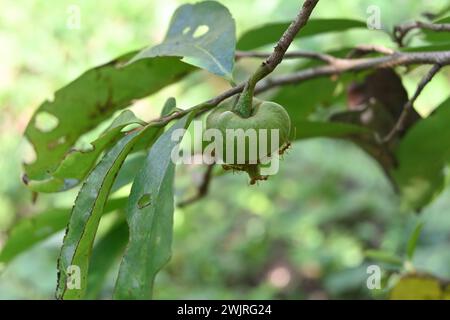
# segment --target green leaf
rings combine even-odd
[[[125,159],[137,142],[142,139],[151,140],[158,134],[159,128],[147,125],[144,129],[130,133],[117,142],[117,144],[109,150],[90,174],[83,185],[76,199],[64,240],[58,264],[59,276],[57,291],[57,297],[60,299],[82,299],[86,290],[87,277],[90,255],[93,243],[105,202],[106,202],[115,179],[118,172]],[[71,266],[77,266],[81,273],[80,288],[68,288],[67,283],[69,278],[68,269]]]
[[[285,86],[277,92],[277,94],[271,99],[284,107],[288,112],[293,122],[305,120],[312,113],[321,105],[325,105],[331,103],[334,97],[333,95],[338,84],[338,81],[334,81],[328,78],[318,78],[299,84]]]
[[[424,224],[423,222],[419,222],[416,226],[411,235],[408,241],[407,250],[407,256],[409,260],[412,260],[413,256],[414,256],[415,250],[417,246],[418,241],[423,228]]]
[[[368,250],[365,252],[365,256],[378,262],[381,262],[397,266],[402,266],[404,261],[392,253],[387,251],[381,250]]]
[[[67,155],[79,137],[110,117],[116,111],[127,107],[136,99],[142,98],[158,91],[166,86],[176,82],[192,71],[192,67],[173,57],[163,57],[148,59],[123,67],[123,64],[137,53],[132,52],[99,67],[91,69],[69,84],[56,92],[53,100],[44,102],[33,115],[25,131],[25,135],[36,151],[36,161],[24,165],[25,173],[24,180],[47,180]],[[53,117],[57,124],[51,131],[41,129],[36,122],[40,114],[45,114],[49,117]]]
[[[122,166],[117,176],[113,186],[111,190],[111,194],[117,191],[123,187],[131,183],[134,179],[138,171],[144,163],[146,156],[145,152],[138,152],[140,153],[135,153],[128,156],[128,157]]]
[[[39,242],[45,240],[50,236],[57,233],[65,228],[69,220],[71,209],[69,208],[54,208],[39,214],[20,220],[13,228],[10,232],[7,240],[0,254],[0,263],[8,263],[20,254],[24,252]],[[103,214],[110,212],[120,207],[123,207],[126,202],[126,198],[109,200],[103,211]]]
[[[181,119],[159,138],[151,149],[144,165],[134,181],[130,195],[127,210],[127,221],[129,226],[130,238],[128,245],[120,266],[114,297],[118,299],[149,299],[151,295],[154,279],[157,273],[169,260],[171,253],[174,202],[173,197],[173,188],[175,165],[171,158],[172,151],[178,146],[179,142],[172,139],[172,135],[176,130],[187,129],[192,116],[188,115]]]
[[[312,114],[321,106],[325,106],[332,105],[340,97],[336,95],[337,87],[346,85],[354,78],[345,75],[341,75],[336,79],[328,77],[312,79],[296,84],[284,86],[278,90],[271,100],[281,104],[288,112],[293,123],[306,120]],[[299,63],[295,70],[299,71],[320,66],[321,64],[318,60],[305,63]],[[344,49],[334,50],[326,53],[333,56],[344,58],[353,48],[342,48]]]
[[[395,152],[398,160],[398,167],[393,171],[393,175],[399,187],[404,205],[414,209],[420,209],[430,202],[434,197],[442,191],[445,183],[445,176],[444,171],[446,166],[450,161],[450,126],[448,125],[450,121],[450,98],[442,104],[427,118],[422,120],[409,130],[405,137],[401,141]]]
[[[170,23],[169,29],[163,42],[157,46],[146,48],[133,58],[130,63],[146,58],[161,56],[178,56],[183,57],[183,61],[206,70],[214,74],[230,79],[232,78],[232,72],[234,64],[234,59],[236,43],[235,28],[235,23],[228,9],[218,2],[214,1],[205,1],[194,4],[186,4],[179,7],[175,12]],[[203,35],[197,33],[204,31]]]
[[[105,132],[91,144],[92,148],[86,151],[73,151],[68,154],[59,165],[57,169],[52,173],[50,178],[43,180],[34,180],[28,181],[28,187],[32,190],[38,192],[46,192],[48,193],[65,191],[74,187],[84,180],[91,169],[102,152],[119,138],[123,135],[122,130],[127,126],[131,124],[145,124],[143,121],[135,117],[134,113],[126,109],[119,115]]]
[[[313,138],[320,137],[340,138],[344,138],[352,134],[365,133],[366,129],[362,127],[354,125],[341,123],[325,122],[321,122],[309,121],[303,120],[305,121],[297,121],[293,122],[293,128],[295,135],[294,139],[296,140]]]
[[[442,44],[441,42],[440,44],[426,45],[428,46],[411,47],[405,48],[401,51],[408,52],[422,52],[441,51],[450,51],[450,43]]]
[[[109,230],[107,234],[101,238],[94,248],[89,269],[91,270],[88,275],[88,279],[87,290],[85,298],[88,299],[97,299],[103,287],[108,274],[111,269],[124,251],[128,238],[128,227],[124,220],[114,226]]]
[[[439,32],[430,30],[422,30],[425,36],[425,40],[431,43],[449,43],[450,41],[450,32],[446,31]],[[440,19],[434,22],[436,24],[450,24],[450,17],[445,17],[447,18]]]
[[[176,110],[176,99],[173,97],[171,97],[167,99],[162,109],[161,113],[161,117],[167,116],[171,114],[172,112]]]
[[[271,23],[248,31],[242,35],[237,44],[238,50],[250,50],[277,42],[290,23]],[[367,29],[367,24],[362,21],[346,19],[310,19],[305,27],[300,31],[296,37],[296,39],[313,36],[326,33],[335,32],[339,32],[357,28],[363,28]]]

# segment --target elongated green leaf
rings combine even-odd
[[[382,250],[367,250],[365,253],[366,257],[367,257],[376,261],[394,265],[397,266],[401,266],[403,263],[402,259],[398,257],[394,254],[390,252]]]
[[[146,59],[124,67],[122,65],[138,52],[132,52],[99,67],[87,71],[74,81],[56,92],[53,100],[44,102],[36,111],[26,129],[25,135],[35,149],[37,160],[24,166],[25,172],[25,180],[41,180],[51,178],[51,173],[55,171],[81,135],[89,131],[108,118],[116,111],[127,107],[136,99],[142,98],[158,91],[164,87],[178,81],[194,69],[190,66],[173,57],[162,57]],[[56,126],[50,130],[43,131],[36,122],[41,114],[45,114],[55,120]]]
[[[365,133],[366,129],[362,127],[354,125],[341,123],[325,122],[320,122],[308,121],[297,121],[293,122],[293,126],[295,134],[294,140],[299,140],[319,137],[340,138],[344,138],[352,134]]]
[[[441,51],[450,51],[450,43],[441,43],[439,44],[434,44],[425,46],[411,47],[405,48],[401,51],[408,52],[422,52]]]
[[[450,32],[446,31],[439,32],[435,31],[427,30],[422,30],[425,35],[425,40],[431,43],[450,43]],[[437,24],[450,24],[450,17],[445,17],[447,18],[440,19],[437,21],[433,23]]]
[[[416,226],[411,235],[408,241],[407,250],[407,256],[409,260],[412,260],[413,257],[416,249],[419,238],[423,228],[424,224],[423,222],[419,222]]]
[[[159,128],[148,126],[143,129],[129,134],[119,140],[115,146],[110,149],[88,177],[77,196],[61,251],[58,265],[59,277],[57,291],[57,297],[67,299],[78,299],[83,297],[86,289],[87,275],[91,250],[100,219],[102,211],[118,172],[125,159],[137,141],[144,138],[150,140],[154,138],[159,132]],[[79,268],[81,276],[80,286],[72,288],[67,285],[67,282],[70,278],[68,274],[71,266],[75,266]]]
[[[91,261],[89,269],[91,270],[88,275],[88,279],[87,290],[85,298],[88,299],[97,299],[103,287],[108,274],[108,273],[122,254],[128,240],[128,227],[124,220],[116,225],[104,236],[100,240],[94,247]]]
[[[0,254],[0,263],[7,263],[36,244],[46,239],[50,236],[57,233],[65,228],[69,220],[71,209],[69,208],[55,208],[31,217],[23,219],[16,224],[11,231],[7,240]],[[109,200],[102,213],[108,213],[120,207],[123,207],[126,202],[126,198]]]
[[[135,56],[131,61],[132,62],[145,58],[161,56],[181,56],[185,62],[207,70],[212,73],[226,78],[231,79],[234,62],[234,56],[236,44],[235,27],[235,23],[228,9],[218,2],[214,1],[205,1],[194,4],[186,4],[181,6],[175,11],[170,24],[169,29],[163,42],[156,46],[145,49]]]
[[[248,31],[242,35],[237,44],[238,50],[250,50],[277,42],[290,23],[271,23]],[[367,24],[362,21],[346,19],[311,19],[303,29],[298,34],[296,38],[301,38],[333,32],[339,32],[357,28],[367,28]]]
[[[85,151],[73,151],[67,155],[50,178],[43,180],[34,180],[28,181],[28,185],[31,190],[38,192],[56,192],[65,191],[79,184],[87,175],[95,163],[100,154],[112,143],[122,136],[123,136],[122,129],[131,124],[144,124],[144,122],[135,117],[131,111],[125,110],[118,116],[107,130],[97,139],[92,144],[92,149]]]
[[[420,209],[432,200],[443,189],[445,180],[444,170],[446,166],[450,161],[450,98],[440,105],[432,115],[427,118],[422,120],[412,127],[400,143],[396,151],[396,156],[398,160],[398,166],[393,172],[395,179],[399,186],[403,201],[406,206],[416,209]]]
[[[137,176],[133,184],[127,209],[127,221],[129,226],[130,238],[127,248],[120,266],[114,297],[118,299],[149,299],[151,295],[154,279],[157,273],[169,260],[171,253],[174,202],[173,201],[173,184],[175,165],[171,158],[172,151],[177,147],[179,142],[173,139],[172,134],[178,130],[187,128],[191,117],[188,115],[181,119],[159,138],[151,149],[144,165]]]
[[[110,193],[112,193],[131,183],[134,179],[139,170],[145,162],[146,154],[147,153],[141,152],[135,153],[129,156],[124,163],[119,172],[117,176],[113,186]]]

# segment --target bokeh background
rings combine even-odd
[[[399,201],[377,164],[359,149],[348,142],[325,139],[315,139],[296,143],[283,161],[280,173],[268,182],[250,187],[244,175],[224,175],[213,180],[208,198],[185,208],[176,210],[172,262],[158,275],[154,298],[206,298],[293,299],[380,298],[384,294],[367,290],[367,265],[377,263],[364,257],[367,249],[382,249],[404,257],[407,240],[418,221],[425,223],[413,264],[416,268],[443,278],[450,278],[450,188],[419,214],[401,210]],[[21,135],[33,111],[56,90],[81,74],[84,70],[106,62],[123,53],[159,42],[164,36],[171,15],[178,5],[190,1],[172,0],[159,1],[149,0],[120,1],[116,0],[67,0],[55,1],[33,0],[0,0],[0,248],[7,238],[9,228],[18,220],[52,206],[71,207],[77,190],[62,194],[44,195],[33,205],[30,192],[23,186],[20,178],[22,162],[31,151]],[[56,282],[56,261],[63,234],[58,234],[19,257],[6,267],[0,266],[0,299],[52,299]],[[369,5],[380,6],[383,28],[389,30],[397,23],[419,18],[423,12],[436,12],[448,4],[446,0],[421,1],[399,0],[337,0],[320,2],[314,17],[367,19]],[[165,99],[175,95],[181,106],[190,106],[221,92],[227,85],[223,80],[199,71],[182,85],[174,85],[149,98],[137,102],[132,109],[145,120],[156,117]],[[263,23],[290,20],[297,11],[299,0],[229,0],[221,2],[228,7],[236,20],[238,36],[246,30]],[[372,33],[370,38],[362,31],[352,31],[303,40],[295,45],[301,48],[322,51],[362,43],[392,44],[384,32]],[[420,113],[427,114],[449,95],[449,73],[439,76],[417,103]],[[194,194],[194,186],[200,182],[202,168],[183,166],[177,170],[177,201]],[[67,24],[73,4],[81,11],[81,29],[70,29]],[[404,83],[410,93],[423,72],[419,67],[408,75]],[[237,78],[242,77],[258,63],[251,60],[237,66]],[[112,289],[114,275],[113,271],[101,295],[108,297]]]

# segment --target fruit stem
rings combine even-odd
[[[265,69],[261,67],[256,70],[256,71],[248,80],[237,102],[233,107],[233,111],[242,117],[247,118],[251,116],[253,107],[253,98],[256,85],[260,79],[264,76]]]

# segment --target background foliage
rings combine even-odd
[[[385,250],[371,254],[379,264],[380,256],[388,252],[401,259],[407,255],[408,239],[419,221],[424,224],[412,262],[416,268],[443,278],[450,278],[450,254],[447,249],[450,241],[449,190],[445,190],[437,200],[423,210],[419,216],[401,209],[400,204],[378,165],[358,148],[347,142],[325,139],[316,139],[296,143],[283,162],[280,173],[268,182],[249,188],[245,175],[227,175],[214,180],[208,198],[189,207],[175,210],[173,256],[169,264],[157,277],[154,298],[353,298],[382,297],[384,292],[371,292],[365,287],[367,265],[373,263],[365,254],[366,250]],[[0,172],[4,173],[0,187],[0,248],[8,236],[7,230],[19,219],[51,207],[70,207],[78,189],[64,194],[42,195],[34,206],[29,192],[20,182],[22,155],[29,153],[29,147],[20,139],[25,126],[35,108],[54,91],[89,68],[103,63],[125,52],[161,42],[167,28],[171,14],[182,1],[66,1],[50,2],[26,0],[17,1],[3,0],[0,12],[0,89]],[[56,259],[62,240],[61,233],[15,259],[0,275],[0,298],[52,298],[56,281]],[[226,89],[226,82],[203,72],[190,75],[185,83],[168,87],[160,94],[137,102],[133,109],[144,120],[157,117],[166,98],[173,95],[184,105],[194,105]],[[239,33],[262,23],[290,20],[298,8],[298,1],[231,1],[221,1],[229,8],[235,19]],[[448,1],[419,2],[379,0],[384,28],[417,17],[424,11],[439,11]],[[302,48],[321,51],[368,42],[362,30],[354,30],[343,33],[305,39],[300,42]],[[341,0],[319,5],[315,17],[366,19],[366,10],[372,1],[351,1]],[[438,76],[417,103],[420,113],[427,115],[448,96],[449,71]],[[182,166],[177,169],[176,200],[184,199],[194,192],[191,180],[198,181],[201,167]],[[80,31],[66,28],[67,9],[70,4],[80,5],[82,14]],[[114,212],[101,221],[99,242],[121,214]],[[404,82],[410,95],[424,70],[417,67]],[[258,62],[249,60],[236,70],[236,77],[241,80]],[[370,43],[390,44],[389,38],[381,32]],[[112,278],[107,287],[97,288],[103,298],[111,295]],[[114,194],[115,199],[127,195],[126,188]],[[96,136],[97,131],[83,138],[86,143]],[[282,68],[293,68],[287,62]],[[116,272],[107,274],[111,279]]]

